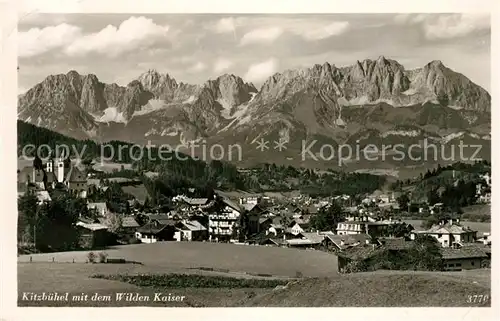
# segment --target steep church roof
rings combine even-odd
[[[86,182],[86,178],[84,174],[78,168],[74,166],[72,166],[66,175],[66,181],[69,182]]]

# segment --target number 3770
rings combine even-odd
[[[488,302],[490,298],[489,295],[468,295],[467,298],[467,303],[484,303]]]

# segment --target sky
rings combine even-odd
[[[102,82],[125,85],[150,68],[168,74],[180,82],[200,84],[226,73],[237,75],[259,87],[270,75],[289,69],[309,67],[326,62],[340,67],[354,64],[356,60],[375,59],[380,56],[396,60],[408,69],[418,68],[433,60],[440,60],[448,67],[463,74],[485,89],[490,91],[490,41],[491,35],[490,16],[475,14],[336,14],[268,15],[164,14],[151,15],[137,14],[30,14],[19,17],[18,34],[19,78],[18,88],[21,94],[51,74],[66,73],[72,69],[82,74],[94,73]]]

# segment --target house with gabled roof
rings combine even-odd
[[[151,221],[142,226],[137,229],[135,233],[135,237],[143,243],[154,243],[160,241],[169,241],[174,240],[175,227],[175,223],[173,224],[162,224],[156,220],[151,220]]]
[[[372,240],[371,236],[367,234],[356,234],[338,235],[334,235],[333,233],[329,233],[325,235],[325,239],[324,244],[326,249],[334,252],[361,245],[370,244]]]
[[[98,223],[87,222],[87,221],[83,219],[76,222],[76,227],[80,230],[79,243],[82,248],[90,249],[97,248],[109,245],[113,242],[114,239],[108,231],[108,227],[102,224]]]
[[[104,202],[92,202],[87,204],[87,208],[92,211],[95,211],[97,215],[104,217],[107,216],[110,212],[110,211],[106,203]]]
[[[174,237],[178,241],[202,241],[208,239],[208,232],[207,228],[197,221],[195,220],[184,220],[177,222],[175,226],[176,230]]]
[[[451,247],[443,247],[442,250],[443,266],[446,271],[459,271],[473,269],[478,269],[489,265],[489,258],[487,252],[491,250],[486,246],[482,246],[478,244],[472,244],[468,245],[460,246],[455,248]]]
[[[450,220],[446,223],[442,222],[441,224],[435,225],[430,228],[430,229],[422,231],[412,231],[410,235],[411,239],[415,239],[417,235],[429,235],[433,237],[440,243],[442,247],[451,247],[455,245],[462,245],[465,243],[471,243],[475,242],[476,238],[477,232],[468,227],[465,227],[456,223],[452,220]]]
[[[209,222],[208,231],[210,240],[221,241],[230,241],[235,225],[239,219],[241,214],[245,210],[239,204],[227,198],[218,198],[214,207],[218,210],[210,211],[208,212]]]
[[[69,191],[73,192],[79,196],[85,198],[87,195],[88,188],[86,175],[75,166],[71,166],[66,176],[64,182],[67,187]]]

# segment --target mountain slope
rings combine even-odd
[[[433,61],[418,69],[408,70],[396,61],[380,57],[374,60],[357,61],[354,65],[340,68],[328,63],[277,73],[268,78],[259,90],[239,77],[226,74],[199,85],[185,84],[168,75],[150,69],[125,86],[103,83],[94,75],[81,75],[74,71],[60,75],[50,76],[19,97],[18,114],[19,119],[75,137],[99,140],[124,140],[142,144],[149,142],[154,144],[187,145],[202,141],[210,145],[217,143],[225,146],[237,144],[245,151],[245,159],[237,160],[243,164],[259,162],[268,159],[305,164],[301,153],[305,145],[312,141],[319,141],[313,153],[320,153],[321,144],[333,149],[339,144],[362,145],[400,142],[409,145],[426,139],[444,144],[455,142],[466,133],[481,144],[489,145],[491,97],[485,90],[462,75],[451,70],[438,61]],[[267,153],[257,152],[255,143],[264,138],[270,143]],[[273,143],[285,142],[287,150],[274,148]],[[339,157],[334,155],[320,166],[327,166]]]

